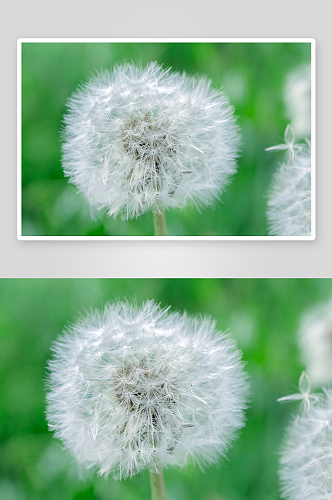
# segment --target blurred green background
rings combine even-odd
[[[238,163],[238,173],[214,207],[204,209],[200,212],[190,207],[182,211],[169,210],[166,214],[169,235],[213,235],[236,236],[267,235],[266,212],[266,197],[272,174],[283,157],[283,153],[267,154],[264,149],[282,142],[285,128],[289,121],[283,100],[283,92],[288,73],[305,64],[310,64],[310,43],[22,43],[22,234],[38,236],[96,236],[101,235],[136,236],[153,235],[153,224],[151,212],[131,221],[109,218],[102,213],[92,220],[89,206],[81,194],[77,194],[75,187],[63,175],[61,164],[60,130],[67,100],[80,83],[86,80],[93,72],[112,67],[116,62],[141,59],[143,65],[153,60],[176,71],[192,74],[206,74],[211,78],[213,87],[225,89],[235,109],[242,135],[242,151]]]
[[[141,474],[127,481],[104,480],[92,474],[84,481],[79,480],[75,462],[48,430],[45,418],[45,367],[50,354],[50,347],[65,325],[73,321],[84,309],[101,308],[107,300],[136,297],[139,305],[145,300],[153,299],[164,307],[170,305],[172,311],[186,311],[191,314],[210,315],[217,320],[217,329],[231,332],[242,351],[252,388],[251,404],[247,412],[247,423],[220,466],[208,467],[205,472],[191,466],[182,470],[170,469],[164,471],[168,500],[279,500],[277,471],[278,467],[278,453],[284,431],[292,413],[299,411],[299,403],[279,404],[276,398],[295,393],[302,369],[297,343],[297,330],[302,313],[322,302],[329,300],[332,295],[332,279],[306,279],[1,279],[0,287],[0,498],[7,500],[146,500],[150,498],[148,473]]]

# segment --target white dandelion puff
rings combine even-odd
[[[311,65],[304,65],[292,71],[288,74],[284,91],[284,99],[287,115],[291,121],[292,127],[298,137],[305,138],[311,135]]]
[[[304,314],[299,331],[299,343],[303,361],[309,376],[314,386],[319,387],[332,383],[332,299],[326,304],[320,305],[314,309]]]
[[[184,74],[173,73],[154,62],[145,66],[125,63],[115,66],[112,72],[104,71],[93,77],[76,91],[68,101],[68,112],[64,118],[62,158],[64,172],[94,208],[107,212],[109,216],[121,215],[125,219],[136,217],[150,209],[158,212],[164,208],[182,208],[189,203],[201,207],[209,205],[217,199],[236,171],[236,160],[239,143],[239,134],[232,108],[226,96],[221,92],[211,88],[211,83],[206,77],[189,77]]]
[[[325,389],[323,394],[315,395],[315,399],[311,405],[306,407],[304,414],[295,417],[287,430],[280,460],[280,469],[279,473],[282,487],[282,497],[291,500],[330,500],[332,496],[332,389]]]
[[[124,478],[134,475],[147,467],[155,474],[160,467],[183,466],[190,461],[202,465],[213,463],[225,454],[238,429],[244,425],[244,410],[246,406],[248,387],[240,352],[228,336],[215,330],[215,323],[208,318],[192,317],[162,309],[152,301],[148,301],[139,308],[134,304],[124,303],[107,304],[102,312],[92,312],[69,327],[53,346],[54,355],[49,365],[47,404],[47,418],[50,430],[55,432],[79,463],[89,469],[95,469],[101,475]]]
[[[287,150],[286,161],[283,162],[273,177],[268,199],[268,206],[267,215],[270,235],[281,236],[309,236],[311,233],[311,145],[308,140],[306,144],[300,145],[295,144],[295,138],[293,130],[288,126],[285,133],[285,144],[272,147],[267,149],[267,151],[278,150]]]

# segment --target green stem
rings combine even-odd
[[[155,236],[166,236],[167,234],[167,230],[164,207],[160,206],[159,207],[153,210],[153,214],[154,226]]]
[[[152,472],[150,469],[150,478],[151,492],[151,496],[152,500],[166,500],[165,486],[164,481],[163,475],[163,471],[161,466],[159,466],[157,472]]]

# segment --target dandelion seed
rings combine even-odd
[[[309,411],[311,406],[311,399],[315,402],[317,401],[317,396],[311,393],[311,384],[310,379],[306,373],[302,372],[299,382],[299,393],[298,393],[280,398],[276,401],[281,402],[286,402],[302,400],[303,402],[304,411]]]
[[[282,487],[282,497],[292,500],[330,500],[332,496],[332,389],[325,389],[323,394],[316,395],[311,405],[306,406],[304,414],[296,416],[287,430],[280,460],[280,469],[279,473]]]
[[[216,331],[214,322],[207,318],[188,316],[162,309],[151,300],[140,307],[126,303],[107,304],[103,312],[95,311],[71,325],[53,346],[54,355],[49,365],[47,404],[47,418],[50,430],[55,432],[79,463],[89,469],[95,469],[101,475],[125,478],[133,475],[148,467],[152,474],[159,474],[161,467],[183,466],[190,461],[202,466],[216,462],[220,456],[224,456],[237,430],[243,426],[248,389],[240,353],[228,336]]]
[[[295,135],[294,131],[290,125],[287,125],[284,136],[285,140],[284,144],[277,145],[272,147],[266,148],[266,151],[270,152],[274,151],[283,150],[287,150],[287,161],[289,162],[293,160],[294,160],[296,152],[300,152],[303,148],[299,145],[295,144]]]
[[[239,143],[239,136],[232,107],[224,94],[211,88],[211,82],[204,77],[190,77],[164,70],[154,62],[144,68],[139,65],[125,63],[114,67],[112,73],[105,71],[93,77],[78,89],[68,101],[68,113],[64,116],[63,147],[63,171],[96,209],[106,211],[109,216],[121,215],[125,219],[136,217],[150,209],[159,214],[163,209],[182,208],[190,203],[198,207],[210,205],[218,198],[236,170],[236,160]]]
[[[295,138],[292,128],[288,126],[285,133],[285,138],[286,144],[272,147],[267,149],[267,151],[278,150],[287,150],[287,157],[285,161],[274,175],[269,194],[267,215],[269,227],[269,234],[277,236],[309,236],[311,233],[311,146],[309,141],[302,146],[294,144]]]

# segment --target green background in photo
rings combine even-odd
[[[88,473],[86,481],[79,480],[76,462],[48,430],[45,418],[45,367],[50,356],[52,343],[69,323],[86,310],[103,307],[106,301],[135,297],[139,306],[147,299],[153,299],[163,307],[171,306],[171,310],[212,316],[216,320],[218,330],[230,332],[242,351],[251,386],[251,402],[246,414],[247,422],[221,464],[206,468],[204,472],[190,465],[183,469],[166,469],[165,474],[167,500],[276,500],[280,498],[277,472],[278,460],[282,437],[293,413],[299,411],[299,403],[279,404],[277,398],[296,392],[299,378],[304,367],[301,362],[297,341],[297,333],[302,313],[332,297],[332,280],[305,279],[1,279],[0,285],[0,498],[7,500],[145,500],[150,498],[148,471],[125,481],[116,481],[111,477],[107,480]]]
[[[183,210],[169,210],[166,214],[169,235],[198,236],[238,236],[267,235],[266,210],[266,197],[272,174],[283,157],[283,153],[267,154],[264,149],[283,142],[283,133],[289,121],[283,100],[285,82],[288,74],[305,64],[310,64],[310,43],[22,43],[22,236],[105,236],[144,236],[153,234],[152,214],[148,213],[130,221],[109,218],[103,213],[91,219],[90,208],[84,198],[64,176],[61,166],[61,148],[60,133],[67,100],[81,82],[85,82],[90,75],[102,69],[111,69],[114,64],[132,60],[139,60],[144,64],[154,61],[181,73],[207,75],[216,89],[223,88],[234,106],[242,137],[242,149],[238,164],[238,171],[216,205],[200,211],[190,206]]]

